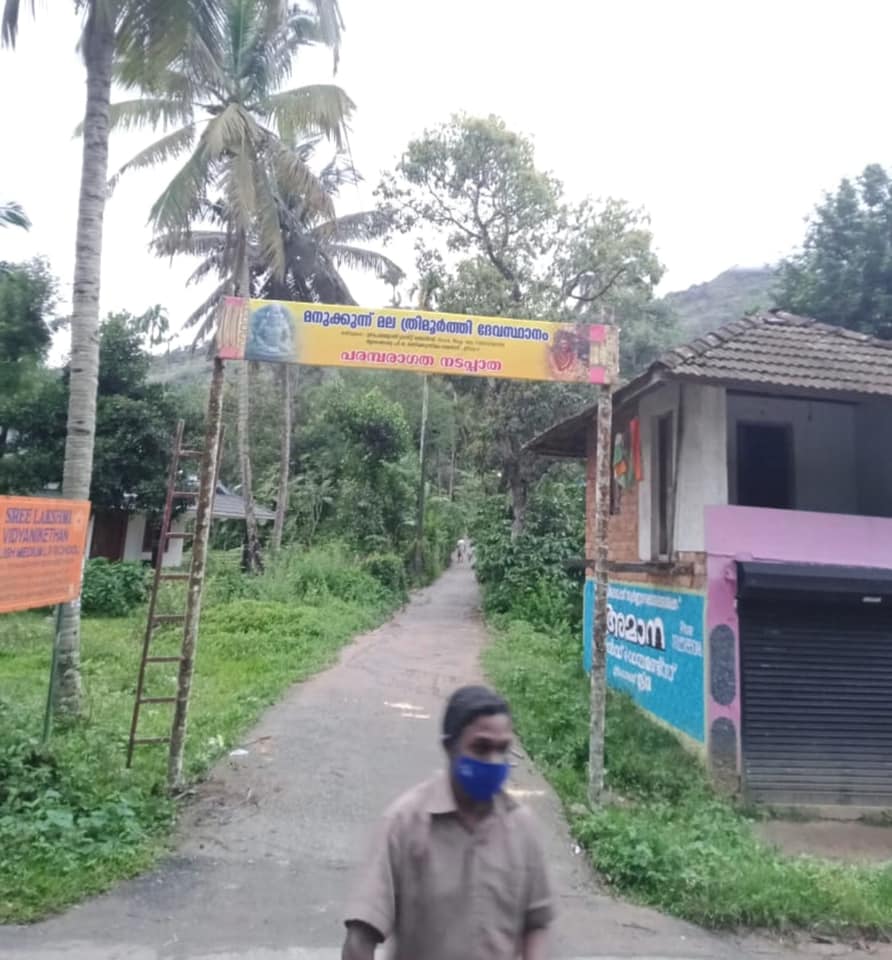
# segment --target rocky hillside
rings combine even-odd
[[[678,319],[678,326],[682,341],[686,341],[750,312],[769,309],[774,306],[773,290],[776,273],[774,268],[766,266],[759,268],[744,268],[736,267],[726,270],[710,281],[692,286],[686,290],[667,294],[664,300],[672,309]]]

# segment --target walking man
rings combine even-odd
[[[464,562],[466,549],[466,542],[463,537],[458,540],[457,545],[457,560],[460,564]]]
[[[391,940],[393,960],[545,960],[545,933],[553,918],[552,899],[543,855],[530,814],[502,790],[509,773],[509,754],[514,736],[507,702],[485,687],[471,686],[458,689],[449,700],[443,720],[442,739],[447,761],[444,771],[406,793],[386,813],[346,914],[347,935],[342,960],[373,960],[378,944]]]

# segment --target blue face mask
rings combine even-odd
[[[482,761],[466,756],[460,756],[453,761],[453,770],[455,778],[466,794],[472,799],[478,802],[489,802],[501,790],[509,775],[510,767],[509,763],[495,763]]]

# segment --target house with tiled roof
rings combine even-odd
[[[612,484],[609,524],[609,576],[606,648],[608,680],[702,751],[715,775],[752,799],[777,805],[892,806],[892,343],[784,312],[747,316],[668,353],[613,393]],[[528,445],[542,456],[582,459],[588,463],[587,558],[595,557],[594,531],[596,447],[595,406],[555,425]],[[593,561],[588,558],[584,649],[590,663],[592,644]]]
[[[161,517],[140,511],[110,510],[98,510],[91,517],[87,553],[91,559],[100,557],[113,561],[154,563],[159,544],[161,525]],[[166,543],[161,565],[170,568],[180,568],[184,562],[184,541],[181,535],[195,519],[194,501],[190,501],[186,510],[172,519],[171,531],[179,536]],[[212,517],[215,522],[238,521],[244,523],[246,507],[245,499],[225,486],[222,482],[218,482],[213,507]],[[254,507],[255,517],[259,523],[272,523],[276,517],[274,511],[255,502]]]

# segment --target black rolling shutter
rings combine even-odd
[[[830,568],[775,568],[778,576],[772,579],[760,563],[741,570],[739,608],[741,647],[742,707],[742,744],[744,788],[751,799],[774,804],[847,804],[892,807],[892,601],[887,571],[871,580],[871,571],[834,578]]]

